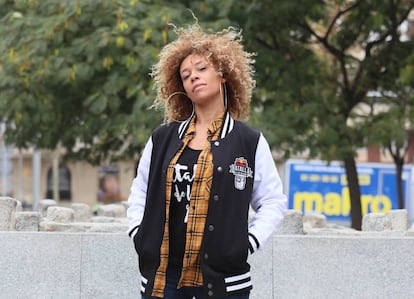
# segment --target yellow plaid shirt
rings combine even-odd
[[[186,286],[193,287],[202,286],[203,280],[199,259],[199,255],[208,209],[210,191],[213,175],[213,160],[210,141],[206,141],[206,146],[200,153],[197,162],[196,172],[192,186],[189,213],[186,231],[186,240],[181,277],[178,287]],[[183,139],[183,145],[171,161],[167,170],[166,185],[166,219],[162,244],[160,250],[160,264],[156,273],[152,295],[153,296],[163,297],[165,285],[169,251],[169,213],[174,166],[184,149],[195,135],[195,117],[193,117]],[[223,120],[224,112],[208,127],[208,139],[214,141],[218,139]]]

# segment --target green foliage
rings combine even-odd
[[[7,141],[21,148],[35,147],[43,149],[65,148],[68,158],[83,159],[95,164],[103,161],[136,157],[151,132],[162,120],[161,112],[148,111],[155,93],[149,73],[162,46],[175,37],[168,23],[180,26],[194,22],[194,14],[204,28],[215,30],[231,25],[243,29],[245,49],[256,53],[257,85],[252,104],[251,123],[263,130],[273,148],[280,151],[282,159],[305,151],[311,157],[340,160],[354,156],[357,149],[369,142],[384,144],[384,140],[372,132],[381,117],[373,117],[374,113],[362,114],[361,107],[394,104],[395,100],[385,98],[375,101],[367,95],[370,90],[391,91],[399,95],[403,90],[406,104],[409,100],[413,85],[413,41],[400,41],[399,27],[413,6],[413,1],[395,2],[322,0],[292,1],[285,0],[205,1],[191,1],[97,0],[74,1],[70,0],[0,0],[0,113],[7,126]],[[389,109],[390,117],[397,110]]]
[[[66,149],[66,158],[86,160],[93,164],[136,157],[152,130],[162,122],[161,112],[149,111],[155,92],[149,74],[162,46],[175,37],[169,23],[181,24],[195,22],[192,14],[181,4],[165,5],[165,1],[111,0],[96,0],[74,1],[51,0],[39,1],[31,0],[3,1],[8,7],[2,7],[0,25],[0,90],[1,96],[0,113],[7,126],[6,136],[7,142],[19,148],[35,147],[42,149],[53,149],[60,146]],[[199,6],[208,14],[213,15],[218,11],[200,1]],[[208,16],[203,18],[208,26]]]
[[[329,160],[342,160],[356,155],[357,149],[366,145],[366,123],[372,124],[373,119],[360,113],[362,105],[372,105],[367,92],[380,89],[395,90],[396,82],[389,79],[401,76],[401,80],[410,80],[412,63],[405,66],[398,62],[414,52],[412,42],[401,42],[400,37],[399,26],[407,17],[414,4],[411,0],[399,3],[371,1],[289,1],[285,0],[273,1],[245,1],[230,15],[243,29],[248,49],[257,52],[257,77],[258,87],[253,104],[255,108],[251,122],[263,129],[274,148],[281,150],[282,158],[287,158],[292,155],[305,152],[312,157],[319,157]]]

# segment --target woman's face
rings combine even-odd
[[[218,74],[218,73],[215,67],[205,59],[202,55],[195,54],[191,54],[182,61],[180,68],[180,74],[184,89],[190,99],[197,105],[203,105],[216,103],[223,103],[222,97],[220,93],[220,85],[226,81]]]

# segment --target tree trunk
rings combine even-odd
[[[395,161],[396,167],[397,176],[396,174],[397,185],[398,203],[399,210],[400,209],[404,209],[405,207],[403,190],[402,177],[404,161],[403,159],[399,159],[398,161]]]
[[[351,227],[357,230],[361,230],[362,222],[361,194],[360,190],[360,186],[359,182],[355,159],[351,156],[344,159],[344,161],[349,190],[351,206]]]
[[[59,184],[59,148],[58,148],[53,151],[52,164],[52,169],[53,187],[52,185],[53,191],[53,198],[57,203],[60,201]]]

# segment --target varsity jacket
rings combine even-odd
[[[249,252],[253,253],[267,241],[283,218],[286,211],[286,197],[283,193],[281,181],[276,168],[267,142],[261,133],[234,119],[227,113],[224,119],[219,140],[211,141],[214,169],[207,216],[200,254],[200,260],[203,277],[204,298],[218,298],[234,293],[246,292],[252,288],[250,266],[247,261]],[[138,258],[141,275],[141,293],[150,296],[154,282],[155,275],[160,262],[160,248],[162,241],[166,212],[165,197],[166,171],[170,161],[182,146],[182,139],[189,125],[190,120],[161,126],[156,129],[146,144],[137,169],[137,175],[132,183],[128,204],[127,216],[129,221],[128,235],[133,239]],[[249,218],[249,205],[255,214]]]

